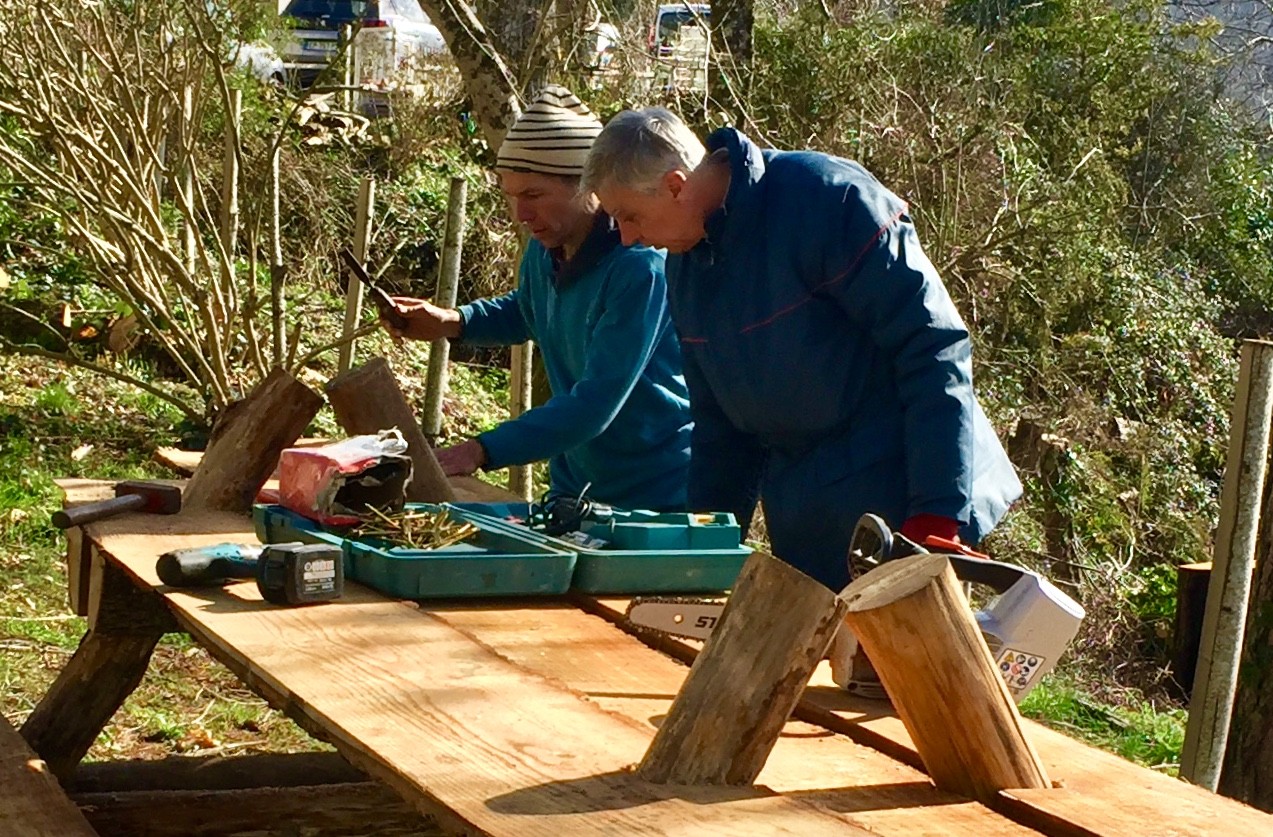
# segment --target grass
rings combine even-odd
[[[1114,706],[1098,702],[1079,685],[1060,675],[1050,675],[1026,697],[1020,706],[1021,713],[1069,735],[1147,767],[1175,776],[1178,772],[1187,715],[1182,709],[1161,710],[1147,701],[1130,696],[1124,705]]]
[[[87,625],[67,609],[64,537],[50,525],[50,514],[60,506],[61,494],[54,481],[57,476],[116,479],[172,476],[149,460],[155,446],[176,441],[164,435],[180,418],[162,402],[119,383],[57,368],[39,360],[10,356],[0,388],[0,573],[0,712],[20,725],[77,646]],[[184,752],[250,750],[287,751],[321,746],[241,685],[237,678],[184,635],[168,635],[160,642],[145,678],[90,749],[89,759],[155,757]]]

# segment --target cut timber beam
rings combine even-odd
[[[692,668],[640,766],[638,774],[649,782],[682,784],[749,784],[755,780],[843,617],[844,605],[830,590],[779,559],[757,551],[743,568],[719,623]]]
[[[246,513],[250,511],[257,494],[276,466],[281,451],[297,439],[322,406],[322,398],[287,372],[275,368],[248,397],[227,407],[216,423],[207,449],[183,493],[183,509],[204,509]]]
[[[419,814],[384,786],[373,782],[278,788],[274,787],[228,790],[184,790],[138,791],[74,794],[73,798],[101,837],[256,837],[269,834],[315,837],[443,837],[443,833],[433,822]]]
[[[387,361],[382,357],[378,357],[361,366],[338,375],[326,384],[326,394],[341,426],[349,435],[370,434],[396,427],[408,444],[407,452],[413,463],[413,478],[407,489],[407,500],[436,503],[455,500],[455,494],[431,450],[413,411],[402,392]]]
[[[993,800],[1001,789],[1050,788],[1042,763],[1023,732],[1021,719],[995,665],[947,557],[927,554],[889,562],[854,581],[840,594],[848,606],[844,620],[864,647],[935,784],[940,788],[984,801]]]

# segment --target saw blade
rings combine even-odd
[[[632,600],[624,616],[629,624],[638,629],[689,639],[705,640],[717,625],[725,604],[725,600],[696,597],[641,597]]]

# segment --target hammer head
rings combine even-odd
[[[155,514],[177,514],[181,509],[181,490],[179,486],[149,481],[126,481],[116,484],[115,489],[116,496],[138,495],[144,498],[147,504],[138,511]]]

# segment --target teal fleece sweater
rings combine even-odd
[[[604,215],[574,259],[564,264],[538,242],[531,242],[521,263],[519,288],[504,296],[476,301],[460,308],[463,324],[462,342],[478,345],[511,345],[534,339],[541,353],[553,394],[549,401],[477,437],[487,453],[487,470],[549,459],[550,493],[588,496],[624,508],[675,510],[685,509],[692,424],[678,341],[670,323],[662,251],[641,247],[623,248]]]

